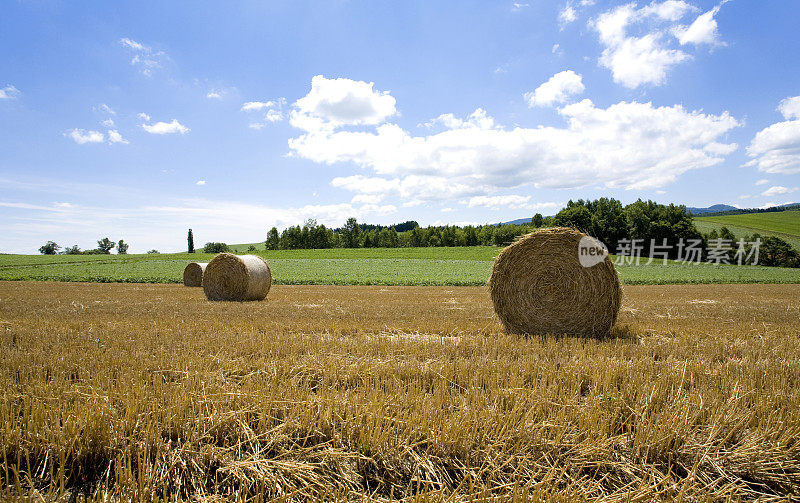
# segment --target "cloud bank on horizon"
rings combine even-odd
[[[105,71],[89,60],[58,88],[45,84],[48,72],[18,63],[0,63],[6,80],[0,83],[0,116],[7,115],[0,137],[0,184],[6,193],[0,202],[7,251],[31,251],[44,239],[87,241],[96,234],[122,233],[134,251],[165,247],[184,228],[206,229],[216,240],[251,241],[270,227],[294,225],[309,217],[338,227],[349,215],[383,224],[413,218],[424,224],[448,223],[440,213],[452,214],[458,222],[484,223],[533,212],[554,213],[567,199],[605,195],[626,199],[666,197],[671,202],[697,205],[745,200],[756,205],[790,202],[800,183],[800,90],[761,75],[741,82],[764,96],[744,101],[730,78],[741,55],[765,36],[794,50],[781,28],[763,27],[758,40],[737,26],[756,9],[737,0],[716,2],[671,0],[611,5],[593,0],[569,1],[547,5],[513,3],[502,11],[474,18],[489,38],[540,31],[537,51],[507,42],[488,49],[478,40],[447,44],[457,31],[418,34],[432,54],[444,42],[448,57],[462,65],[449,65],[436,55],[411,49],[406,35],[390,31],[391,19],[372,19],[388,28],[376,41],[398,49],[379,58],[365,56],[378,50],[340,33],[329,44],[349,48],[340,59],[298,35],[288,12],[282,38],[295,41],[286,55],[254,42],[263,35],[243,30],[231,32],[231,41],[217,40],[221,50],[201,52],[195,30],[219,31],[226,14],[163,38],[144,29],[144,20],[129,11],[112,40],[90,32],[82,39],[86,47],[104,47]],[[275,59],[295,58],[282,74],[252,65],[266,54]],[[26,125],[35,114],[49,114],[53,129],[12,130],[10,124]],[[361,7],[355,4],[331,12],[346,19]],[[481,56],[492,62],[481,71],[469,65]],[[118,208],[105,196],[111,190],[124,196]],[[786,76],[800,77],[797,68],[775,68]],[[394,70],[402,59],[411,59],[405,74]],[[179,18],[177,6],[169,6],[163,16]],[[18,29],[0,37],[31,38]],[[792,3],[770,5],[777,16]],[[540,25],[516,28],[520,19]],[[222,50],[227,42],[239,53]]]

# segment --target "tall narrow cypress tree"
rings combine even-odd
[[[187,240],[188,242],[188,253],[194,253],[195,249],[194,248],[193,234],[192,229],[189,229],[188,234]]]

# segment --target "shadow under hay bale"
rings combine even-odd
[[[208,264],[203,275],[202,285],[206,296],[209,300],[244,301],[263,300],[269,292],[272,282],[271,271],[266,261],[260,257],[253,255],[245,255],[239,256],[228,253],[221,253],[213,258]]]
[[[183,282],[185,286],[192,287],[201,287],[203,274],[208,263],[203,263],[191,262],[185,268],[183,274]]]
[[[622,298],[621,286],[614,266],[608,255],[590,267],[584,267],[579,259],[579,244],[586,234],[571,228],[547,228],[528,234],[504,249],[496,258],[488,284],[495,311],[504,330],[519,334],[565,334],[601,337],[606,336],[616,321]]]

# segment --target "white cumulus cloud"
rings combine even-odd
[[[334,128],[347,125],[374,125],[382,123],[385,119],[396,114],[395,99],[386,91],[377,91],[373,89],[375,84],[343,78],[328,79],[321,75],[312,77],[310,93],[295,102],[290,121],[293,126],[308,131],[314,131],[325,128]]]
[[[634,88],[644,84],[660,84],[664,82],[667,70],[676,64],[689,59],[689,55],[681,51],[664,47],[663,41],[664,37],[660,32],[651,32],[639,37],[628,35],[628,28],[632,24],[653,16],[659,17],[663,14],[653,5],[637,10],[634,4],[626,4],[603,13],[591,24],[597,32],[601,43],[604,47],[599,60],[601,65],[611,70],[614,81],[630,88]]]
[[[446,131],[417,137],[396,124],[382,123],[366,130],[355,131],[332,127],[306,131],[288,141],[291,155],[325,164],[351,164],[373,173],[333,178],[332,186],[364,194],[398,195],[408,203],[487,195],[507,189],[528,186],[539,188],[579,188],[589,186],[634,189],[659,188],[676,180],[682,173],[718,164],[736,148],[735,144],[723,143],[724,134],[741,124],[726,112],[716,115],[686,110],[680,105],[655,107],[651,103],[621,102],[602,109],[587,99],[558,110],[566,123],[564,127],[501,128],[482,111],[482,121],[471,121],[445,115]]]
[[[688,26],[677,26],[673,28],[673,32],[681,45],[692,44],[698,45],[702,44],[715,45],[722,45],[723,43],[719,40],[718,25],[715,16],[719,12],[720,8],[728,0],[723,0],[722,2],[710,10],[700,15]]]
[[[443,114],[419,126],[423,126],[427,128],[431,128],[440,125],[447,129],[471,128],[490,129],[495,126],[494,119],[488,116],[485,110],[478,108],[465,119],[461,119],[450,113]]]
[[[771,197],[773,196],[786,194],[794,192],[798,190],[798,187],[789,188],[782,186],[773,186],[760,194],[763,196]]]
[[[202,186],[206,185],[206,181],[204,180],[198,180],[195,185]]]
[[[282,113],[278,110],[270,109],[272,110],[268,110],[264,117],[266,121],[271,122],[278,122],[280,121],[284,118]]]
[[[795,174],[800,173],[800,96],[786,98],[780,104],[778,109],[786,120],[771,125],[756,133],[747,149],[747,154],[752,158],[746,165],[754,166],[759,170],[766,173],[787,174]]]
[[[577,19],[577,12],[571,3],[567,3],[562,9],[559,13],[559,21],[563,24],[567,24],[572,22]]]
[[[286,98],[280,98],[276,100],[262,101],[252,101],[243,103],[240,110],[244,112],[255,113],[259,113],[259,118],[254,122],[249,123],[248,126],[253,129],[261,129],[269,123],[275,123],[281,121],[285,118],[284,109],[286,102]]]
[[[783,99],[779,105],[778,110],[783,116],[786,120],[793,119],[800,119],[800,96]]]
[[[117,143],[123,144],[127,144],[130,142],[123,138],[121,134],[116,130],[109,130],[107,133],[108,138],[108,142],[112,144]]]
[[[250,102],[246,102],[241,106],[241,111],[256,111],[269,108],[275,106],[275,102],[271,101],[264,102],[256,101],[252,101]]]
[[[649,34],[642,37],[626,37],[620,44],[604,49],[600,59],[601,66],[611,69],[614,81],[630,88],[635,88],[645,84],[662,85],[665,81],[667,72],[672,66],[687,60],[690,56],[681,51],[661,47],[659,34]]]
[[[570,96],[582,93],[585,89],[580,75],[571,70],[565,70],[554,75],[547,81],[542,84],[533,91],[525,94],[525,98],[529,107],[538,106],[550,106],[566,102]]]
[[[4,87],[0,89],[0,100],[5,99],[14,99],[18,97],[21,93],[17,88],[9,84]]]
[[[96,143],[101,143],[106,142],[109,144],[129,144],[128,140],[124,139],[120,133],[117,130],[113,129],[108,130],[106,135],[99,131],[76,128],[71,130],[66,131],[64,135],[79,144]]]
[[[572,0],[568,0],[561,10],[559,12],[558,17],[559,23],[562,29],[567,25],[578,19],[581,10],[585,7],[591,6],[595,4],[595,0],[581,0],[577,3]]]
[[[87,130],[75,128],[64,133],[64,136],[71,138],[74,141],[79,144],[96,143],[102,143],[105,138],[102,132],[91,130]]]
[[[724,1],[709,11],[700,15],[689,26],[679,23],[688,14],[698,9],[682,0],[668,0],[661,2],[653,2],[641,8],[634,2],[621,5],[603,12],[589,23],[596,32],[603,49],[599,59],[600,65],[611,70],[614,81],[628,88],[634,88],[644,85],[662,85],[666,80],[667,74],[673,66],[692,59],[691,55],[673,46],[692,44],[724,45],[719,39],[717,23],[714,18]]]
[[[214,88],[207,92],[206,97],[208,99],[213,99],[220,100],[228,94],[228,90],[221,88]]]
[[[184,134],[191,130],[177,121],[178,120],[173,118],[171,122],[166,122],[160,121],[153,124],[141,124],[141,126],[147,133],[163,135],[164,134],[173,134],[177,133]]]
[[[369,204],[373,205],[377,204],[383,200],[383,195],[379,194],[357,194],[352,198],[351,203],[356,204]]]
[[[697,10],[695,7],[681,0],[667,0],[660,3],[654,2],[640,9],[641,16],[655,16],[662,20],[674,22],[679,20],[690,12]]]

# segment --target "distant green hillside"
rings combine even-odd
[[[725,226],[738,237],[759,233],[763,235],[775,235],[787,241],[795,248],[800,250],[800,210],[778,212],[702,217],[697,217],[693,219],[698,229],[703,233],[707,233],[714,229],[718,230]]]
[[[229,245],[229,248],[232,253],[244,253],[248,252],[249,247],[253,246],[259,251],[265,251],[265,242],[263,241],[259,243],[255,243],[233,244]]]

